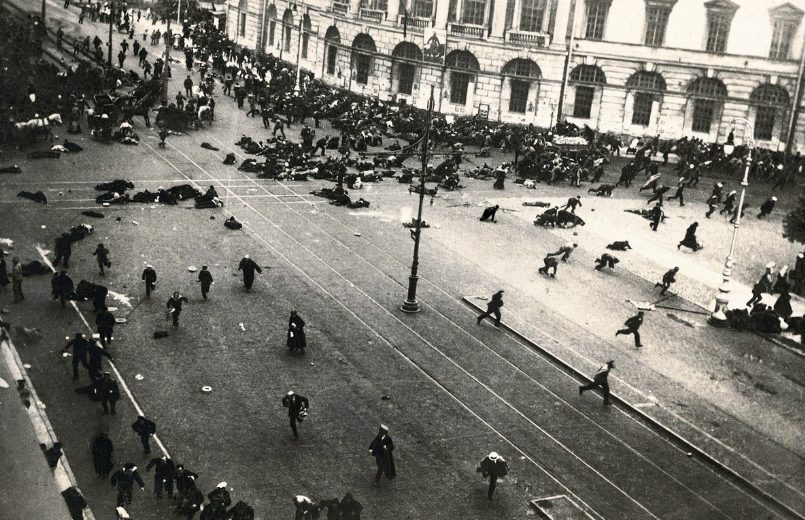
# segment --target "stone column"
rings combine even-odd
[[[449,11],[449,0],[437,0],[436,5],[435,25],[434,26],[435,29],[446,29]]]
[[[387,11],[387,20],[391,21],[392,23],[396,23],[398,16],[400,12],[400,4],[401,0],[388,0]]]
[[[513,0],[496,0],[495,2],[492,20],[491,35],[492,38],[503,38],[505,30],[505,26],[507,5],[509,1],[515,1]]]
[[[357,16],[359,12],[361,1],[362,0],[349,0],[350,8],[350,13],[351,13],[355,16]]]

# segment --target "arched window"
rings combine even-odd
[[[446,68],[450,70],[450,102],[456,104],[465,105],[467,100],[467,95],[470,82],[474,82],[475,77],[480,68],[478,61],[472,53],[462,50],[456,50],[447,55],[445,63]]]
[[[689,85],[687,89],[687,94],[693,103],[693,114],[691,130],[694,132],[710,133],[711,126],[723,103],[723,99],[727,97],[727,89],[719,79],[702,77],[694,79]]]
[[[626,83],[627,88],[634,91],[633,98],[632,125],[649,126],[650,124],[654,101],[659,101],[661,95],[666,89],[666,83],[663,77],[658,72],[642,71],[638,71],[631,75]]]
[[[397,86],[397,93],[408,95],[412,94],[414,84],[417,70],[417,63],[421,62],[423,58],[423,54],[420,48],[415,44],[411,42],[400,42],[394,49],[392,53],[394,70],[396,72]],[[391,75],[394,79],[395,74]]]
[[[311,29],[311,21],[309,16],[306,13],[303,18],[302,36],[301,59],[307,59],[308,55],[308,51],[309,41]]]
[[[364,85],[368,84],[368,79],[371,74],[372,62],[373,56],[376,52],[376,46],[371,36],[365,33],[360,33],[354,40],[352,46],[352,67],[356,72],[356,78],[357,83]]]
[[[777,85],[769,84],[765,84],[757,87],[750,95],[750,104],[755,106],[754,138],[761,140],[771,140],[774,134],[775,126],[783,117],[789,105],[790,99],[788,92],[783,88]]]
[[[266,16],[268,23],[266,30],[267,33],[265,39],[268,48],[273,48],[275,39],[276,25],[276,21],[277,13],[275,5],[272,4],[268,6]]]
[[[248,8],[248,0],[239,0],[238,7],[238,36],[245,36],[246,32],[246,20]]]
[[[282,22],[283,26],[284,42],[283,47],[285,52],[289,52],[291,48],[292,35],[293,25],[293,14],[291,9],[286,9],[284,13]]]
[[[575,67],[570,74],[570,81],[576,84],[573,111],[573,117],[586,119],[591,118],[593,102],[595,98],[596,89],[601,85],[606,84],[606,77],[602,69],[599,66],[582,64]]]
[[[336,68],[338,52],[338,47],[341,43],[339,30],[334,26],[330,26],[325,33],[326,63],[326,67],[327,73],[332,75],[336,73]]]
[[[518,58],[510,61],[503,67],[502,71],[503,77],[508,77],[510,89],[509,108],[509,112],[520,113],[524,114],[526,112],[531,85],[533,81],[537,81],[541,76],[541,72],[539,67],[536,63],[529,59]]]

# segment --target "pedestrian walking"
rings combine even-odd
[[[116,415],[115,405],[120,396],[118,384],[111,376],[110,372],[104,372],[99,384],[100,384],[100,391],[101,403],[103,411],[102,415],[108,415],[111,409],[111,415]]]
[[[479,220],[483,222],[490,220],[496,224],[496,218],[495,220],[497,210],[499,209],[499,205],[489,207],[485,208],[482,215]]]
[[[734,212],[737,196],[737,192],[733,189],[727,196],[724,201],[724,204],[722,208],[719,212],[720,215],[724,214],[728,215]]]
[[[199,273],[198,277],[198,281],[201,285],[201,293],[204,300],[207,300],[208,298],[207,294],[209,293],[211,285],[213,284],[213,278],[206,265],[203,265]]]
[[[245,255],[241,260],[238,267],[238,270],[243,272],[243,282],[247,292],[251,290],[254,281],[255,271],[260,274],[262,274],[262,270],[256,262],[251,259],[249,255]]]
[[[288,415],[290,424],[294,439],[298,439],[297,423],[301,423],[308,415],[309,402],[307,398],[303,396],[295,394],[295,391],[289,391],[282,399],[282,405],[286,408],[288,408]]]
[[[660,223],[664,220],[664,213],[661,202],[658,202],[650,211],[649,215],[650,221],[650,228],[656,232]]]
[[[506,476],[508,471],[508,465],[504,458],[495,452],[490,452],[480,463],[478,468],[476,468],[476,472],[481,473],[484,478],[489,478],[489,483],[487,497],[489,501],[493,500],[493,496],[497,483],[498,479]]]
[[[144,483],[138,474],[136,464],[129,462],[124,464],[123,468],[115,472],[111,477],[111,482],[112,486],[117,488],[116,507],[123,507],[132,503],[133,499],[133,489],[134,483],[137,483],[142,492],[144,489]]]
[[[752,289],[752,298],[745,304],[750,308],[761,301],[763,293],[771,293],[773,289],[772,278],[772,270],[776,265],[775,263],[771,262],[766,265],[765,272],[758,281],[754,285]]]
[[[708,210],[705,215],[708,219],[715,212],[718,206],[719,202],[719,197],[714,194],[707,199],[706,203],[708,207]]]
[[[23,276],[22,273],[22,267],[19,258],[15,256],[12,259],[12,281],[13,299],[13,303],[17,303],[25,300],[22,287]]]
[[[581,195],[577,195],[576,197],[569,198],[566,205],[563,209],[564,210],[570,209],[571,213],[575,214],[576,207],[582,207],[581,199]]]
[[[55,256],[52,266],[56,267],[63,262],[63,266],[65,269],[69,268],[69,261],[71,254],[72,241],[70,237],[69,233],[63,233],[60,237],[56,239],[54,248]]]
[[[154,495],[157,500],[163,498],[163,492],[166,492],[169,498],[173,498],[174,492],[174,480],[176,476],[176,469],[172,460],[165,455],[157,458],[152,458],[150,462],[145,466],[147,472],[154,468]]]
[[[304,329],[305,325],[305,321],[299,316],[296,310],[292,310],[290,314],[288,327],[287,340],[287,347],[289,351],[299,350],[303,354],[305,353],[306,341],[306,337]]]
[[[174,292],[172,296],[167,301],[166,306],[168,309],[167,314],[168,318],[172,318],[173,327],[178,327],[179,323],[179,317],[182,311],[182,304],[189,301],[187,297],[181,296],[179,292]]]
[[[477,323],[479,324],[486,318],[492,315],[495,316],[494,326],[499,327],[501,318],[500,308],[504,305],[503,298],[504,290],[500,290],[493,294],[490,301],[487,305],[487,311],[481,314],[477,319]]]
[[[105,275],[104,269],[111,267],[111,263],[108,256],[110,252],[104,245],[103,243],[99,243],[96,249],[93,254],[96,258],[100,273],[101,277]]]
[[[73,380],[77,380],[79,376],[78,370],[79,364],[84,366],[87,370],[89,367],[87,359],[88,351],[90,344],[89,342],[82,333],[76,333],[73,339],[69,341],[61,351],[62,354],[66,353],[68,349],[72,348],[72,357],[71,361],[73,374]]]
[[[579,386],[579,395],[581,395],[586,391],[598,388],[602,390],[604,405],[611,405],[610,398],[610,391],[608,381],[609,372],[615,367],[615,360],[606,361],[606,364],[599,368],[593,377],[592,382],[587,385]]]
[[[194,85],[194,84],[190,76],[188,75],[185,80],[184,79],[183,85],[185,89],[185,94],[188,99],[192,98],[192,89]]]
[[[181,464],[177,464],[175,468],[175,480],[177,495],[177,508],[179,508],[188,495],[196,488],[195,480],[199,477],[196,473],[188,470]]]
[[[687,185],[687,183],[684,177],[680,177],[678,183],[675,193],[666,200],[672,200],[679,199],[679,206],[685,206],[684,201],[684,190]]]
[[[141,278],[145,284],[146,298],[150,298],[151,293],[155,288],[157,279],[157,275],[155,271],[151,265],[147,264],[142,274]]]
[[[759,219],[765,216],[768,216],[772,211],[777,201],[777,196],[772,196],[761,204],[760,208],[760,212],[757,217]]]
[[[73,280],[67,275],[66,271],[63,270],[55,273],[51,280],[52,295],[54,299],[59,299],[61,307],[65,308],[66,304],[66,300],[70,299],[74,294],[75,288]]]
[[[89,375],[92,381],[95,382],[101,379],[103,372],[102,359],[105,357],[111,361],[114,361],[114,357],[101,345],[94,341],[89,343],[87,349],[88,369]]]
[[[662,289],[660,293],[661,295],[665,295],[666,291],[670,288],[671,284],[676,281],[676,276],[679,270],[679,267],[675,267],[667,272],[663,275],[661,282],[655,283],[655,287],[661,287]]]
[[[600,258],[595,258],[595,270],[600,271],[607,267],[614,269],[616,264],[619,263],[619,259],[614,256],[607,253],[603,253]]]
[[[623,334],[625,335],[632,334],[634,335],[635,348],[639,348],[643,347],[640,340],[639,329],[643,322],[644,311],[639,311],[638,314],[629,318],[624,322],[625,328],[619,330],[614,334],[617,336]]]
[[[149,439],[156,433],[156,426],[154,422],[144,416],[138,416],[137,420],[132,425],[132,429],[139,437],[145,454],[149,454],[151,451]]]
[[[377,470],[374,481],[375,485],[379,483],[381,476],[385,474],[388,480],[393,480],[396,476],[396,469],[393,456],[394,446],[392,439],[388,434],[389,428],[381,423],[378,433],[370,444],[369,449],[370,455],[374,457],[377,466]]]
[[[98,477],[108,478],[111,472],[113,465],[112,455],[114,450],[114,447],[106,432],[100,432],[94,438],[91,445],[91,450],[94,468]]]
[[[96,317],[96,322],[97,330],[101,343],[105,348],[113,340],[113,332],[116,321],[114,315],[105,306]]]
[[[698,224],[698,222],[694,222],[687,228],[685,236],[677,245],[678,250],[682,246],[689,248],[695,252],[702,249],[702,245],[698,243],[696,235]]]
[[[669,190],[670,192],[670,187],[667,186],[659,185],[653,191],[652,197],[648,199],[646,203],[647,205],[657,200],[657,206],[662,206],[663,202],[663,197]]]

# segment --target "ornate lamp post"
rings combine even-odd
[[[735,264],[735,248],[737,235],[741,222],[742,212],[752,159],[752,141],[754,133],[753,125],[745,118],[733,118],[732,125],[737,121],[743,122],[750,132],[744,134],[744,142],[748,143],[749,148],[745,163],[744,175],[741,184],[741,192],[736,217],[733,228],[733,232],[729,251],[722,274],[722,283],[718,290],[715,308],[708,320],[709,324],[716,327],[727,327],[728,321],[725,312],[728,308],[729,299],[731,291],[730,286],[733,268]],[[735,146],[727,143],[724,147],[725,153],[731,154]]]

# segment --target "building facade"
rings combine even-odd
[[[436,110],[445,114],[486,116],[491,120],[548,126],[559,117],[603,131],[638,136],[696,136],[708,141],[723,141],[734,126],[737,143],[750,136],[759,147],[783,148],[790,137],[795,149],[805,146],[805,114],[799,109],[803,58],[805,0],[441,0],[312,0],[299,3],[287,0],[227,0],[227,34],[234,42],[275,55],[310,71],[331,85],[383,99],[397,99],[425,108],[433,90]]]

